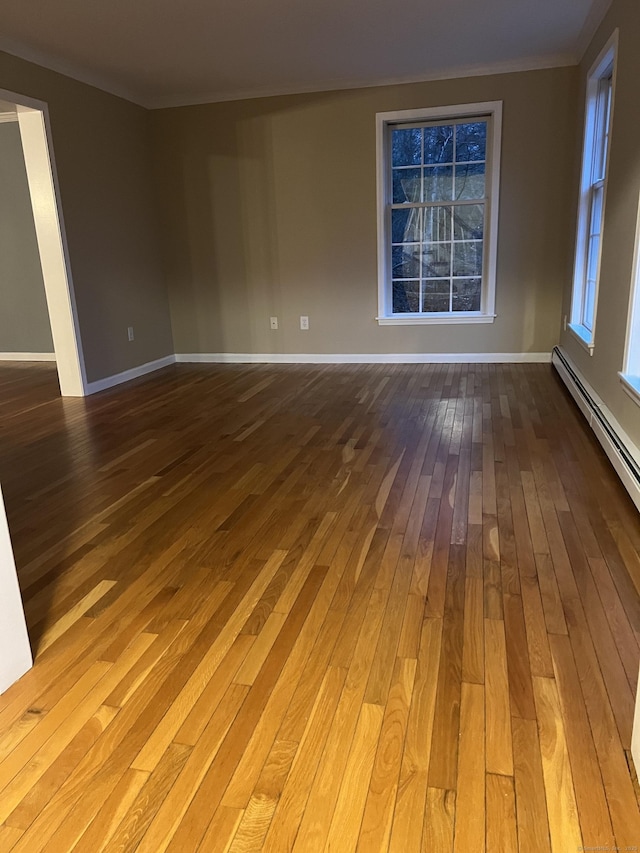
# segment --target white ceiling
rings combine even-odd
[[[312,91],[430,79],[473,73],[574,64],[609,4],[608,0],[362,0],[170,0],[51,0],[44,2],[2,0],[0,7],[0,49],[63,72],[151,108],[271,94]]]

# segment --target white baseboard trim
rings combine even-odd
[[[44,362],[55,362],[56,358],[55,353],[14,352],[0,352],[0,361],[13,361]]]
[[[176,357],[172,354],[111,376],[106,377],[102,379],[87,383],[85,389],[85,394],[90,395],[142,376],[150,373],[172,364],[176,362]]]
[[[640,450],[625,432],[612,414],[561,347],[555,347],[553,354],[553,365],[584,415],[634,503],[640,512]]]
[[[177,363],[235,363],[246,364],[257,363],[280,364],[330,364],[353,363],[359,364],[398,363],[417,363],[421,364],[444,363],[550,363],[552,353],[399,353],[365,354],[253,353],[180,353],[175,356]]]
[[[458,353],[338,354],[235,353],[182,353],[170,355],[108,377],[87,383],[85,389],[85,395],[91,395],[155,371],[174,363],[255,364],[259,363],[278,364],[334,364],[349,363],[358,364],[393,363],[418,364],[447,363],[550,363],[552,353]]]

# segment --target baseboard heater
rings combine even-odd
[[[590,425],[635,505],[640,511],[640,453],[616,422],[606,408],[559,347],[555,347],[552,353],[552,363]]]

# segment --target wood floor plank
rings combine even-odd
[[[521,595],[530,668],[532,676],[553,677],[553,667],[542,601],[537,577],[527,577],[521,577]]]
[[[580,823],[586,846],[614,846],[615,841],[600,769],[580,683],[569,638],[561,635],[550,636],[558,695],[561,707]]]
[[[582,846],[582,837],[575,798],[573,779],[556,685],[553,679],[534,677],[535,699],[540,731],[540,744],[552,849],[554,853],[578,848]]]
[[[484,710],[484,688],[480,685],[463,682],[461,698],[459,761],[456,801],[456,815],[454,842],[454,853],[462,853],[472,850],[482,853],[485,849],[485,761],[484,738],[485,725]]]
[[[486,850],[492,853],[513,853],[518,850],[518,839],[514,782],[512,777],[493,774],[487,774],[486,779]]]
[[[511,731],[511,714],[509,698],[509,685],[504,622],[485,618],[484,626],[485,646],[485,691],[486,713],[486,768],[488,773],[499,773],[505,775],[513,775],[513,751]]]
[[[417,660],[409,658],[397,658],[388,700],[386,705],[361,826],[358,839],[358,848],[363,851],[388,848],[393,818],[410,706],[414,683]]]
[[[380,705],[363,703],[350,752],[347,761],[325,845],[325,850],[355,850],[375,759],[379,736],[384,717],[384,710]]]
[[[137,848],[140,851],[162,851],[166,849],[172,838],[201,782],[214,759],[248,692],[248,688],[243,685],[231,685],[226,694],[188,758],[178,778],[163,802]]]
[[[547,630],[548,634],[568,634],[566,621],[562,606],[562,601],[554,571],[552,559],[546,555],[536,555],[537,574]]]
[[[31,788],[51,766],[105,700],[114,687],[131,668],[155,639],[155,635],[141,634],[125,656],[114,665],[107,664],[94,668],[99,678],[89,682],[91,686],[88,693],[73,709],[75,713],[71,714],[67,713],[46,743],[41,742],[48,733],[47,723],[53,726],[55,720],[61,716],[68,708],[57,706],[34,732],[31,741],[25,740],[20,744],[3,765],[0,771],[8,777],[13,773],[19,762],[24,760],[22,753],[29,752],[36,757],[28,766],[18,771],[3,789],[0,810],[0,819],[3,823],[13,810],[28,793]],[[40,735],[38,741],[34,740],[36,734]]]
[[[532,684],[531,663],[527,641],[522,600],[521,596],[504,595],[504,617],[511,712],[514,716],[530,719],[536,719],[536,709],[534,703]]]
[[[429,853],[436,850],[446,853],[453,850],[456,800],[455,792],[431,787],[427,789],[426,804],[424,815],[424,826],[421,849],[422,853]]]
[[[445,790],[456,790],[458,750],[463,642],[464,595],[464,552],[461,546],[453,545],[451,549],[451,556],[447,577],[447,589],[442,634],[441,663],[439,669],[429,771],[429,787],[440,787]]]
[[[464,682],[483,684],[485,677],[484,644],[484,586],[481,579],[467,576],[465,583],[464,627],[462,670],[462,678]]]
[[[329,734],[331,724],[344,684],[347,671],[329,667],[322,684],[288,776],[263,845],[264,850],[274,852],[292,849],[309,793],[308,782],[315,774],[325,744]]]
[[[147,781],[150,774],[140,771],[128,770],[124,775],[80,839],[73,847],[74,851],[88,853],[107,846],[119,825],[137,798],[141,790]]]
[[[243,622],[251,612],[269,582],[285,557],[287,552],[276,551],[267,563],[226,626],[224,631],[210,648],[181,692],[179,702],[174,702],[151,738],[148,739],[143,748],[131,764],[132,768],[150,772],[154,770],[163,753],[185,720],[194,704],[198,699],[238,635]]]
[[[3,825],[5,826],[0,826],[0,849],[9,853],[15,846],[23,834],[23,830],[10,826]]]
[[[311,787],[304,815],[299,827],[294,848],[301,850],[324,847],[337,796],[336,778],[342,778],[347,756],[346,750],[350,745],[354,734],[374,651],[371,647],[372,638],[377,641],[383,618],[386,596],[384,590],[373,590],[368,610],[370,618],[365,621],[337,708],[321,761]]]
[[[275,740],[287,709],[297,686],[300,674],[311,651],[312,643],[310,634],[315,640],[314,619],[321,624],[326,610],[317,606],[322,600],[316,597],[317,590],[325,576],[325,570],[316,567],[308,579],[278,638],[278,642],[267,659],[264,672],[268,674],[273,661],[283,656],[280,652],[281,648],[292,647],[287,661],[275,683],[265,704],[263,713],[255,726],[241,758],[225,792],[222,804],[231,807],[247,807],[252,791],[271,747]],[[312,608],[311,602],[315,597],[315,603]],[[307,612],[312,610],[307,621]],[[301,623],[305,627],[300,630]]]
[[[551,847],[549,821],[548,817],[538,729],[536,721],[514,717],[512,722],[513,732],[514,775],[516,794],[516,810],[518,833],[518,850],[522,853],[537,851],[541,853],[550,853]]]
[[[230,851],[246,851],[264,848],[264,841],[284,787],[285,782],[300,744],[294,742],[276,741],[265,763],[233,840]]]
[[[116,716],[119,709],[103,705],[80,730],[66,748],[62,750],[56,759],[37,781],[33,781],[31,787],[7,819],[10,825],[26,830],[49,800],[54,792],[58,790],[76,766]]]
[[[232,843],[243,816],[243,811],[224,807],[219,807],[216,811],[202,840],[202,849],[212,853],[227,853],[230,849]]]
[[[191,752],[191,746],[173,743],[169,747],[155,770],[149,777],[113,834],[106,849],[113,853],[136,849],[161,805],[180,773]]]
[[[394,853],[412,849],[419,849],[423,828],[423,816],[426,800],[438,677],[438,672],[441,662],[442,620],[427,618],[423,624],[410,710],[409,714],[389,849]]]

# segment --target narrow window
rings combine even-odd
[[[587,97],[580,200],[570,327],[582,343],[592,351],[594,343],[605,205],[613,101],[615,44],[608,44],[589,74],[587,84]]]

